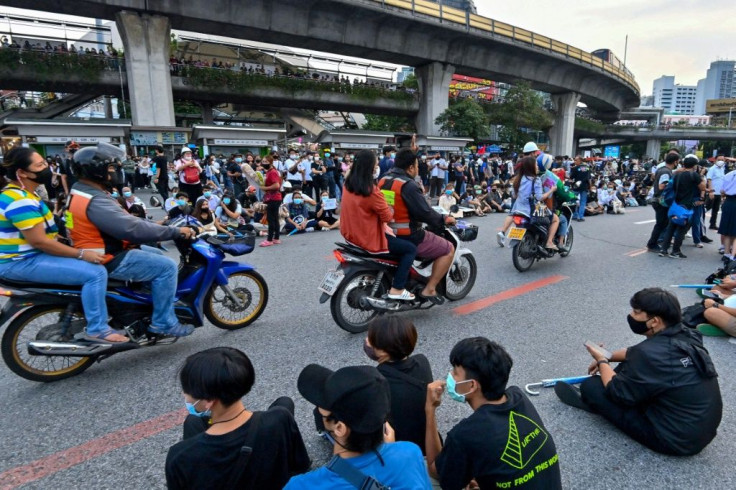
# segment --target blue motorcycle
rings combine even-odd
[[[0,295],[8,298],[0,314],[0,327],[9,321],[1,342],[2,356],[8,367],[19,376],[34,381],[49,382],[64,379],[81,373],[92,365],[120,352],[173,343],[177,339],[148,332],[152,314],[151,292],[145,285],[112,280],[108,284],[107,301],[111,327],[126,331],[132,341],[124,343],[101,343],[84,339],[85,322],[81,301],[81,287],[11,281],[0,277]],[[225,260],[225,254],[239,256],[252,252],[255,240],[254,233],[238,233],[231,237],[227,235],[201,236],[193,241],[178,239],[175,243],[181,255],[175,309],[180,322],[202,327],[205,318],[216,327],[229,330],[241,329],[251,324],[263,313],[268,301],[268,289],[265,280],[248,264]]]

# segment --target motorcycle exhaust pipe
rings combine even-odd
[[[108,352],[113,346],[113,344],[92,343],[82,343],[78,344],[70,342],[34,341],[28,342],[28,352],[30,355],[53,356],[64,356],[87,357],[99,355]]]
[[[365,297],[360,300],[364,307],[370,307],[377,310],[389,312],[398,312],[401,308],[401,303],[393,301],[389,301],[382,299],[370,297]]]

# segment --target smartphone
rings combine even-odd
[[[602,354],[605,358],[610,360],[612,356],[612,353],[606,349],[596,344],[591,341],[585,341],[584,345],[593,349]]]

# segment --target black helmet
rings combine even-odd
[[[100,183],[106,183],[108,180],[108,166],[115,164],[117,160],[124,158],[125,152],[119,148],[108,143],[100,142],[97,146],[91,147],[86,147],[79,150],[74,154],[72,168],[76,177],[81,178],[85,178]]]

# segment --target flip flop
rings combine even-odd
[[[93,334],[91,335],[85,332],[83,336],[84,339],[89,341],[101,343],[118,344],[128,342],[130,342],[130,339],[123,341],[114,341],[106,340],[107,337],[113,334],[121,335],[127,337],[126,331],[109,328],[109,329],[99,333],[100,334]]]
[[[696,326],[696,330],[704,336],[711,337],[726,337],[729,335],[721,329],[711,324],[704,323]]]
[[[395,294],[387,294],[388,298],[393,300],[408,301],[412,301],[415,299],[415,295],[409,292],[409,291],[405,289],[401,292],[402,293],[397,295]]]
[[[444,304],[445,300],[442,296],[437,295],[429,296],[425,296],[420,293],[417,296],[421,299],[432,303],[435,305],[440,305]]]

